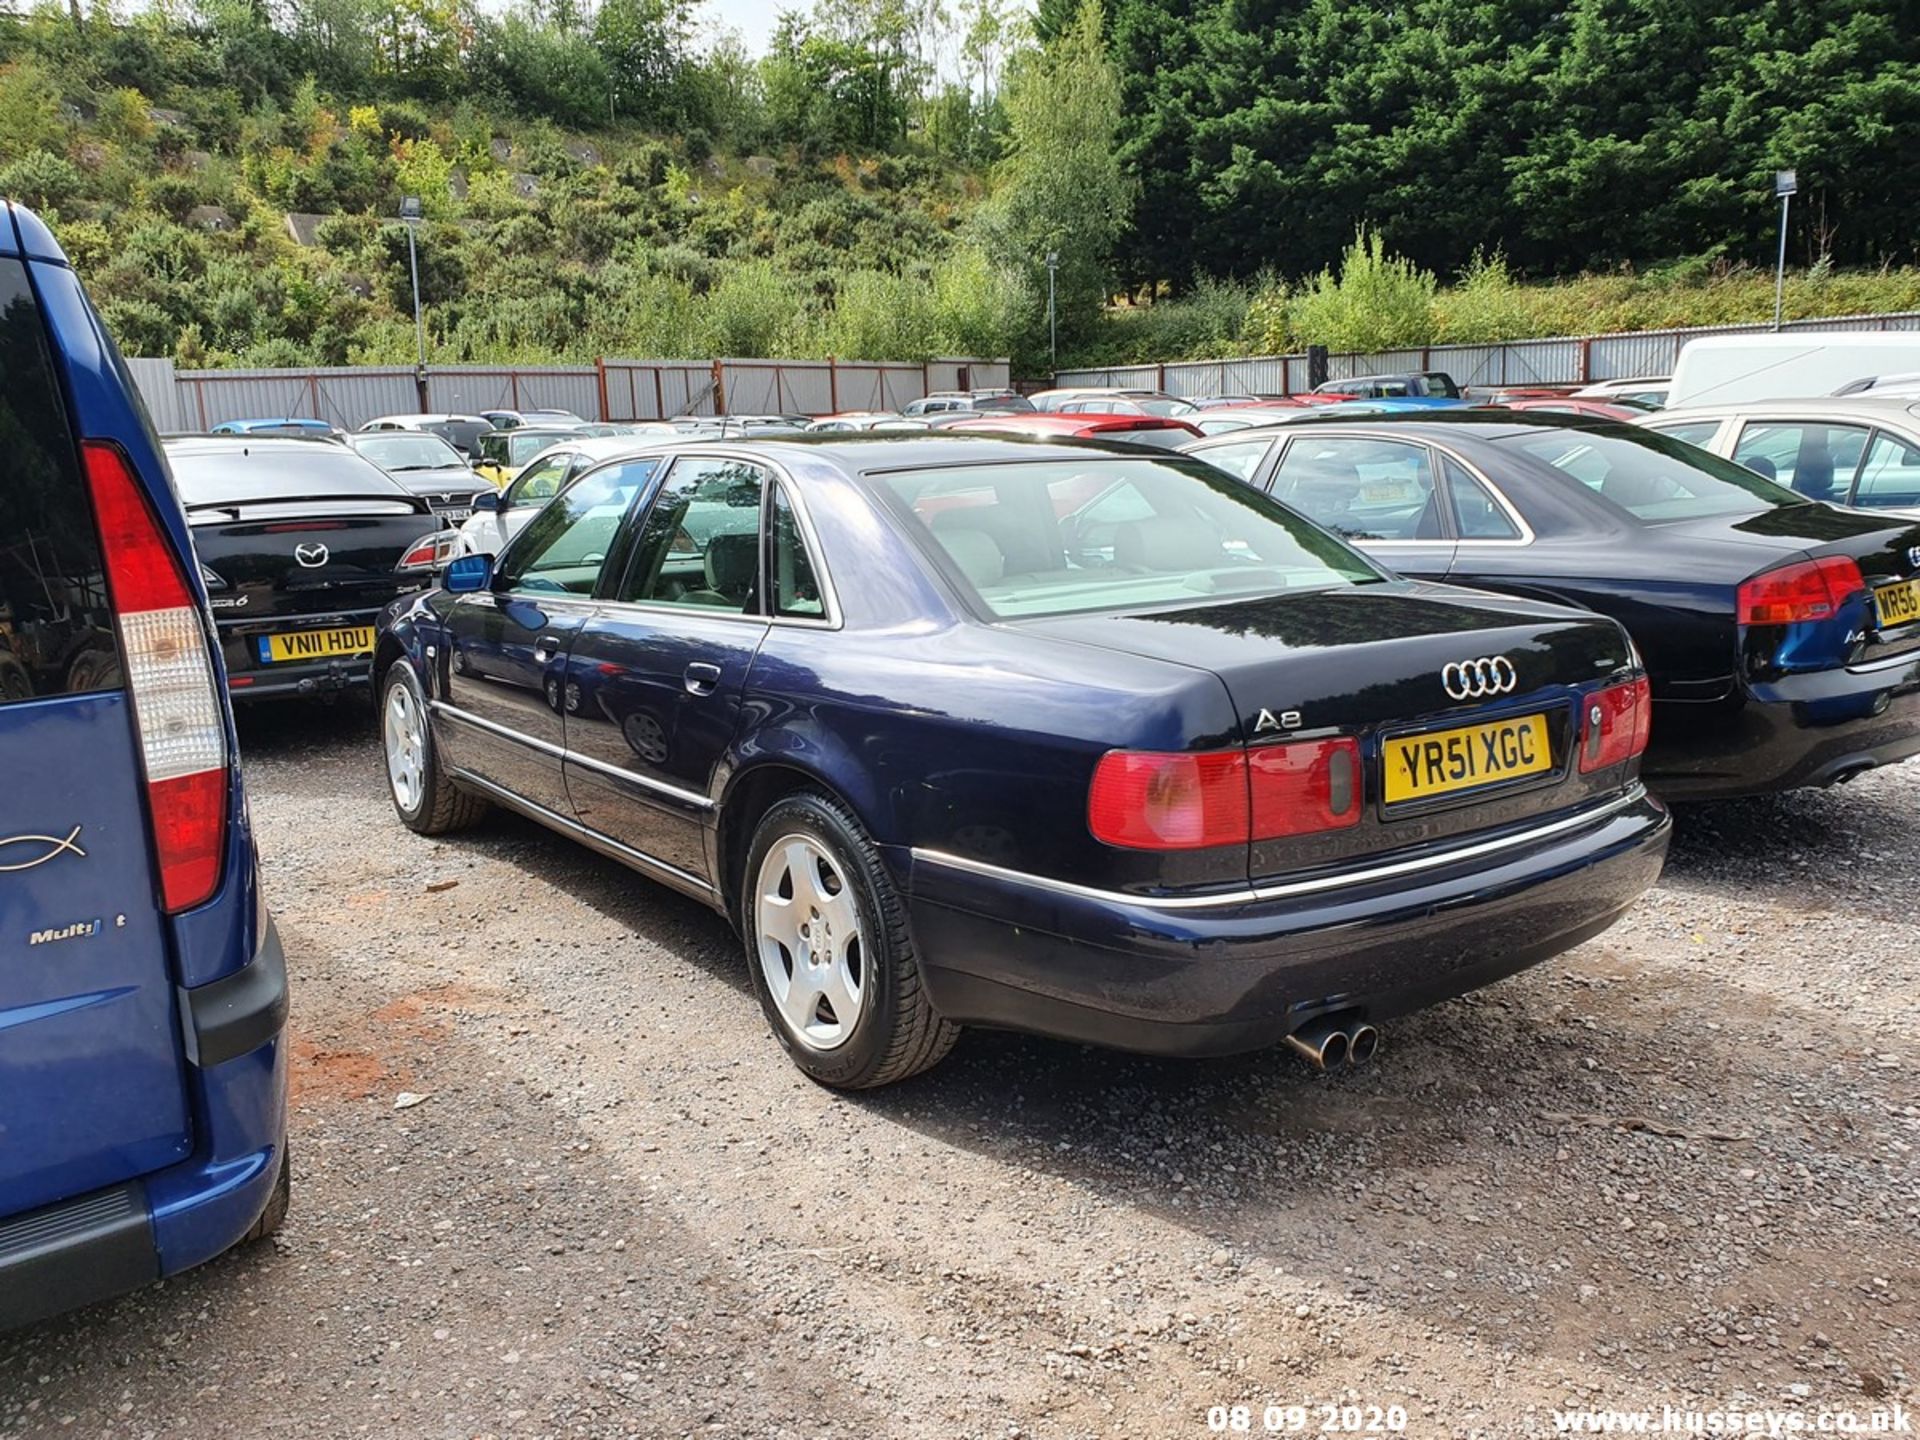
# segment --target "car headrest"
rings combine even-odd
[[[1629,510],[1654,503],[1661,497],[1658,483],[1651,477],[1637,473],[1616,471],[1608,474],[1602,482],[1600,492],[1603,497]]]
[[[1005,555],[998,541],[981,528],[957,525],[936,526],[939,543],[970,583],[976,588],[999,581],[1005,573]]]
[[[708,587],[729,597],[744,597],[752,590],[758,569],[758,533],[754,531],[716,534],[709,539],[705,555],[705,571]]]

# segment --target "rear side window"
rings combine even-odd
[[[0,259],[0,453],[6,457],[0,468],[0,704],[119,687],[121,679],[99,544],[72,434],[37,307],[21,261]]]
[[[1920,508],[1920,446],[1882,431],[1877,434],[1861,471],[1853,504],[1861,508],[1880,509],[1894,508],[1909,509]]]
[[[1652,524],[1727,515],[1752,515],[1771,509],[1806,503],[1806,499],[1746,468],[1679,441],[1643,430],[1563,430],[1555,428],[1529,431],[1494,442],[1518,450],[1561,473],[1640,522]]]
[[[1865,427],[1794,422],[1778,423],[1745,424],[1737,443],[1734,459],[1749,469],[1811,499],[1844,502],[1867,444],[1868,432]]]

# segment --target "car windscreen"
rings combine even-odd
[[[1754,513],[1811,502],[1743,467],[1676,439],[1645,430],[1615,430],[1545,428],[1502,438],[1497,444],[1522,451],[1587,488],[1591,493],[1642,523],[1653,524]]]
[[[283,442],[258,446],[239,444],[208,449],[167,447],[167,455],[183,504],[189,507],[265,501],[294,501],[316,496],[412,501],[390,476],[346,447],[320,442]]]
[[[385,432],[354,438],[354,448],[373,463],[390,472],[425,470],[459,466],[465,463],[459,452],[437,435],[414,432]]]
[[[999,619],[1120,610],[1221,598],[1343,587],[1387,579],[1372,562],[1305,518],[1209,467],[1184,458],[1079,455],[1068,458],[942,467],[887,473],[873,477],[910,527],[972,589],[984,611]]]

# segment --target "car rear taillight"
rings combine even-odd
[[[1350,737],[1335,738],[1263,746],[1249,751],[1251,820],[1251,840],[1262,841],[1344,828],[1357,824],[1362,813],[1359,744]]]
[[[1609,687],[1592,694],[1586,703],[1579,755],[1579,769],[1583,774],[1620,764],[1645,752],[1650,732],[1651,709],[1649,680],[1644,677],[1627,683]]]
[[[1096,768],[1089,796],[1089,826],[1095,838],[1116,847],[1176,851],[1247,842],[1249,830],[1248,786],[1244,751],[1225,752],[1177,753],[1113,751],[1103,756]]]
[[[442,530],[424,536],[413,544],[403,555],[395,569],[403,571],[432,571],[443,567],[451,559],[457,546],[458,531]]]
[[[1741,625],[1778,625],[1831,618],[1850,597],[1866,588],[1864,578],[1856,560],[1842,556],[1830,556],[1794,563],[1753,576],[1739,585],[1737,611]]]
[[[139,734],[163,909],[174,913],[205,901],[218,885],[225,846],[229,787],[227,738],[202,614],[183,569],[123,451],[112,442],[89,440],[82,446],[117,624],[135,725]]]
[[[1339,737],[1241,750],[1191,753],[1112,751],[1101,758],[1089,794],[1089,826],[1096,840],[1122,848],[1158,850],[1198,849],[1321,832],[1358,824],[1361,813],[1362,788],[1358,742]]]

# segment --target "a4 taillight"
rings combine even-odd
[[[1649,680],[1644,678],[1608,687],[1589,695],[1584,704],[1579,752],[1579,769],[1583,774],[1623,763],[1645,752],[1650,734],[1651,704]]]
[[[107,581],[115,609],[127,689],[141,746],[153,846],[158,866],[162,906],[168,913],[183,910],[208,900],[219,885],[227,834],[229,775],[227,734],[202,614],[180,562],[123,450],[109,441],[83,443],[85,467],[101,537]]]
[[[1845,602],[1866,588],[1864,577],[1856,561],[1846,556],[1829,556],[1793,563],[1757,574],[1739,585],[1737,600],[1738,622],[1744,625],[1779,625],[1825,620],[1835,616]]]
[[[1358,743],[1347,736],[1243,749],[1177,753],[1114,750],[1103,756],[1096,768],[1089,796],[1089,826],[1096,839],[1116,847],[1147,850],[1180,850],[1256,842],[1344,828],[1359,823],[1362,789]]]

